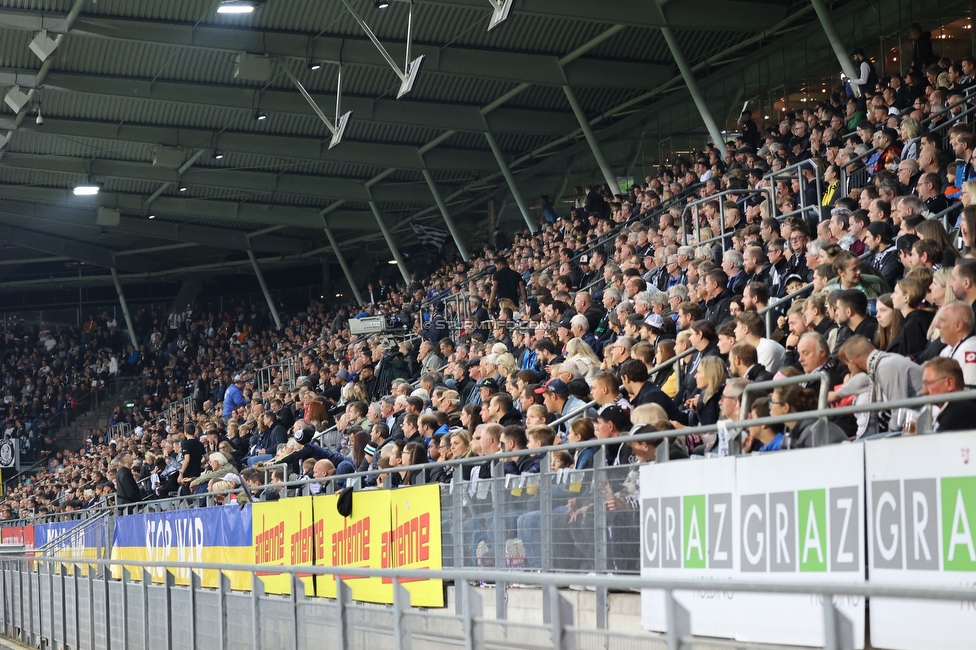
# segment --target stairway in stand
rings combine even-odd
[[[109,418],[116,406],[123,405],[128,402],[136,402],[143,396],[145,381],[143,377],[117,379],[109,395],[100,396],[94,406],[90,406],[72,421],[69,425],[58,430],[56,435],[58,443],[62,448],[74,450],[82,447],[90,429],[97,428],[107,430]],[[85,407],[80,406],[79,412]]]

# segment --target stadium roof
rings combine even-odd
[[[0,136],[9,130],[9,140],[0,152],[0,236],[5,260],[37,259],[40,253],[131,273],[173,274],[187,266],[215,272],[246,263],[249,250],[269,264],[333,254],[322,226],[326,218],[345,255],[370,254],[387,260],[388,252],[368,202],[373,201],[396,238],[408,238],[412,219],[444,224],[422,171],[428,170],[463,229],[484,213],[487,198],[508,191],[484,134],[491,131],[514,170],[525,178],[587,147],[562,87],[569,86],[598,128],[626,125],[627,106],[641,107],[651,89],[681,81],[659,27],[669,26],[691,65],[714,61],[714,57],[780,34],[805,1],[672,1],[659,6],[645,0],[517,0],[507,21],[489,31],[493,0],[416,0],[413,9],[413,56],[426,56],[411,93],[397,100],[401,81],[342,1],[265,0],[250,15],[217,14],[218,0],[3,0],[0,4],[0,86],[5,94],[16,84],[30,99],[16,115],[7,102],[0,113]],[[397,62],[404,60],[409,2],[397,0],[381,11],[372,0],[348,0]],[[335,113],[337,80],[341,69],[341,112],[353,111],[341,142],[330,149],[331,132],[298,91],[290,76],[300,81],[331,121]],[[234,74],[240,52],[261,56],[268,73],[250,80]],[[43,64],[30,45],[41,30],[60,43]],[[90,181],[102,186],[96,197],[77,197],[71,189]]]

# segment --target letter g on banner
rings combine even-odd
[[[742,516],[741,571],[746,572],[767,572],[767,552],[766,541],[767,537],[766,494],[761,494],[741,496],[741,510]]]
[[[658,568],[660,564],[660,504],[658,498],[642,500],[642,549],[643,567]]]

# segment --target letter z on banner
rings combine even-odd
[[[837,445],[825,448],[684,463],[678,462],[641,467],[642,526],[642,577],[702,580],[702,589],[676,593],[675,597],[690,613],[693,634],[730,638],[741,641],[813,646],[823,645],[823,607],[819,597],[744,593],[722,590],[722,582],[734,579],[768,583],[810,581],[863,583],[865,577],[863,545],[863,445]],[[642,617],[645,628],[660,631],[666,629],[662,592],[645,589],[642,599]],[[856,648],[864,647],[864,603],[858,599],[838,601],[838,607],[854,622]]]
[[[973,589],[974,599],[962,602],[872,598],[870,610],[871,639],[874,646],[899,650],[959,650],[973,648],[976,637],[976,537],[976,433],[965,432],[872,441],[866,444],[866,463],[868,487],[868,541],[871,583]]]

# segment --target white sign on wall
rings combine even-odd
[[[716,636],[744,641],[814,646],[823,644],[823,604],[817,596],[755,594],[723,590],[720,582],[734,579],[769,583],[807,581],[863,583],[865,578],[864,543],[864,445],[848,445],[703,461],[673,462],[641,468],[642,526],[642,577],[703,580],[703,589],[674,595],[690,613],[693,635]],[[662,592],[645,589],[642,600],[642,617],[645,628],[662,632],[666,627]],[[864,600],[841,598],[835,604],[854,624],[856,648],[864,647]]]
[[[973,588],[974,600],[961,602],[872,598],[870,610],[871,639],[874,646],[893,650],[970,649],[976,644],[976,578],[976,433],[964,432],[874,441],[866,446],[869,575],[871,583],[961,588]]]

